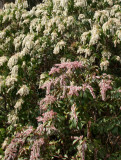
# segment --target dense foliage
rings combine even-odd
[[[76,160],[121,160],[121,27],[121,0],[44,0],[43,3],[37,5],[29,11],[27,1],[17,0],[15,3],[5,4],[4,8],[0,13],[0,127],[0,148],[1,159],[10,160],[18,159],[43,160],[59,159]]]

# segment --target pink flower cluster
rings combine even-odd
[[[78,118],[76,112],[76,105],[74,103],[71,108],[71,115],[70,113],[71,117],[71,120],[75,119],[76,121],[77,122],[78,122]]]
[[[44,128],[43,124],[39,124],[39,125],[35,131],[36,134],[41,135],[42,135],[42,133],[44,129]]]
[[[79,96],[78,91],[79,91],[83,88],[78,86],[74,86],[70,85],[72,86],[67,86],[65,87],[69,89],[68,95],[72,95],[70,96],[74,95]]]
[[[54,96],[50,95],[46,95],[46,97],[40,101],[40,109],[46,110],[48,108],[46,108],[48,104],[51,104],[56,101],[56,98]]]
[[[83,68],[83,66],[81,62],[75,61],[73,62],[64,62],[60,64],[55,64],[55,67],[52,67],[51,71],[49,73],[50,75],[55,73],[59,73],[60,71],[60,69],[64,69],[65,68],[69,70],[73,69],[82,68]],[[57,69],[57,67],[58,67],[58,68]]]
[[[104,101],[106,100],[106,93],[108,89],[112,89],[111,84],[112,81],[110,80],[103,80],[105,79],[101,80],[101,82],[99,84],[101,94],[103,102]]]
[[[87,88],[89,90],[91,94],[94,99],[96,98],[96,96],[94,92],[92,87],[88,84],[84,83],[86,84],[83,84],[83,90],[84,92]]]
[[[54,113],[52,109],[51,111],[46,112],[41,115],[43,116],[39,116],[37,119],[38,122],[43,122],[44,123],[54,118],[57,113],[55,111]]]
[[[47,95],[50,94],[50,90],[51,86],[53,83],[52,81],[47,82],[49,81],[45,82],[47,83],[43,83],[45,84],[41,86],[42,89],[46,88],[46,93]]]
[[[91,77],[96,80],[96,79],[100,80],[101,79],[111,79],[112,78],[111,75],[105,73],[101,74],[103,75],[97,76],[95,74]]]
[[[40,139],[35,141],[32,147],[31,152],[30,160],[36,160],[40,159],[40,147],[44,144],[44,140],[45,139],[41,138]]]
[[[79,68],[83,68],[83,66],[81,62],[76,61],[72,62],[66,62],[59,64],[54,65],[60,68],[60,69],[65,68],[69,69],[76,68],[74,69]]]
[[[79,93],[78,92],[82,90],[85,91],[87,88],[89,90],[93,98],[95,99],[96,97],[92,87],[88,84],[84,84],[81,86],[72,86],[74,85],[68,86],[64,86],[69,89],[68,95],[72,95],[70,96],[74,95],[79,96]]]
[[[51,75],[55,73],[59,73],[60,72],[60,68],[52,67],[50,73],[49,71],[49,75]]]
[[[26,137],[30,135],[32,133],[33,129],[33,127],[31,125],[28,129],[23,132],[24,136],[26,136]]]
[[[20,133],[17,133],[15,138],[14,139],[13,138],[11,142],[5,151],[5,159],[8,160],[14,159],[17,158],[18,152],[18,150],[22,152],[21,150],[23,145],[24,145],[26,138],[32,133],[33,129],[33,128],[31,125],[28,129]]]

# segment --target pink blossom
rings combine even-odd
[[[63,88],[63,93],[61,97],[59,98],[65,98],[67,87],[65,85]]]
[[[44,123],[54,118],[57,113],[55,111],[54,113],[52,109],[51,111],[46,112],[42,114],[42,118],[40,115],[37,119],[38,122],[43,122]]]
[[[8,160],[15,159],[17,156],[17,150],[18,152],[17,147],[17,143],[16,139],[13,139],[11,143],[9,145],[5,151],[5,159]]]
[[[57,130],[54,125],[55,124],[52,124],[49,126],[50,130],[55,130],[56,131]]]
[[[65,82],[66,75],[64,74],[60,76],[60,86],[65,86],[66,84],[66,80]]]
[[[32,147],[31,152],[30,160],[36,160],[40,159],[40,147],[44,144],[44,140],[45,139],[41,138],[40,139],[35,141]]]
[[[31,125],[25,132],[24,130],[24,135],[27,136],[29,136],[33,130],[33,127]]]
[[[81,62],[75,61],[73,62],[66,62],[59,64],[54,65],[58,67],[61,69],[65,68],[70,69],[74,68],[73,69],[79,68],[83,68],[83,66]]]
[[[97,79],[100,79],[100,76],[96,76]]]
[[[5,159],[8,160],[15,159],[17,157],[18,153],[19,150],[20,152],[20,150],[24,144],[26,139],[31,133],[33,131],[33,127],[31,125],[27,130],[20,133],[17,133],[15,138],[13,139],[12,140],[8,147],[7,148],[5,152]]]
[[[42,133],[44,128],[43,124],[40,124],[35,131],[36,134],[37,132],[40,136]]]
[[[60,77],[58,77],[54,80],[53,84],[54,82],[54,85],[58,84],[59,81],[60,83]]]
[[[58,131],[57,130],[54,125],[53,123],[50,125],[51,124],[47,125],[46,126],[46,134],[50,134],[54,131]]]
[[[72,86],[68,86],[66,87],[70,90],[69,91],[68,95],[72,95],[70,96],[74,95],[79,96],[78,91],[79,91],[83,88],[82,87],[76,86],[70,85]]]
[[[71,117],[71,120],[75,119],[76,121],[77,122],[78,122],[78,118],[76,112],[76,105],[74,103],[71,108],[71,115],[70,113]]]
[[[110,87],[112,81],[110,80],[103,80],[105,79],[101,80],[101,82],[99,84],[101,94],[103,102],[104,101],[106,100],[106,92],[108,89],[112,89],[111,85]]]
[[[83,84],[83,90],[84,92],[87,88],[89,90],[93,98],[95,99],[96,97],[92,87],[88,84],[84,83],[86,84]]]
[[[45,107],[49,104],[51,104],[56,101],[56,98],[54,96],[50,95],[46,95],[46,97],[40,101],[40,109],[44,109],[43,110],[47,108]]]
[[[56,73],[59,73],[60,72],[60,68],[52,67],[49,73],[49,75]]]
[[[46,93],[47,95],[50,94],[50,90],[51,86],[53,83],[52,81],[47,82],[49,81],[45,82],[47,83],[43,83],[45,84],[41,86],[42,89],[46,88]]]

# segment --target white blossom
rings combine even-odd
[[[14,107],[16,109],[20,110],[23,103],[24,103],[23,99],[19,99],[16,103]]]
[[[28,48],[24,47],[26,48],[22,48],[24,49],[22,50],[20,56],[21,58],[26,55],[30,53],[28,52],[30,52]]]
[[[26,1],[23,2],[23,7],[26,8],[28,7],[28,2]]]
[[[100,38],[100,31],[98,25],[94,25],[92,31],[91,29],[91,34],[90,45],[93,45],[97,43]]]
[[[100,63],[101,70],[104,70],[102,69],[107,70],[107,68],[109,65],[109,61],[107,60],[103,61]]]
[[[1,58],[0,56],[0,66],[4,66],[2,65],[9,60],[8,59],[6,56],[2,56]]]
[[[84,53],[84,50],[80,45],[77,51],[77,53],[81,53],[79,54]]]
[[[55,40],[57,38],[58,34],[56,32],[52,32],[51,35],[52,40]]]
[[[7,76],[5,84],[7,85],[5,86],[12,86],[16,83],[14,82],[17,82],[17,78],[12,76]]]
[[[59,24],[58,27],[58,32],[61,32],[61,34],[65,31],[65,27],[64,24]]]
[[[12,69],[11,71],[11,75],[14,77],[16,77],[18,74],[18,65],[15,65]]]
[[[73,16],[69,16],[66,21],[67,27],[73,24],[74,23],[74,19]]]
[[[7,64],[10,69],[12,69],[13,66],[16,65],[20,56],[20,53],[16,53],[15,55],[11,56],[11,57],[8,62],[8,64]]]
[[[24,85],[18,90],[17,94],[19,94],[21,96],[25,96],[29,94],[29,88],[25,85]]]
[[[3,18],[2,23],[3,23],[9,18],[8,15],[5,15]]]
[[[69,0],[60,0],[60,5],[65,8],[66,6],[67,8],[68,1]]]
[[[11,113],[7,115],[8,119],[8,123],[11,124],[16,124],[16,123],[18,120],[18,118],[14,111],[11,112]]]
[[[8,142],[9,138],[7,137],[2,144],[2,149],[5,149],[8,144]]]
[[[121,60],[120,56],[117,56],[116,59],[117,61],[121,62]]]
[[[112,54],[108,51],[104,50],[102,53],[103,60],[105,58],[110,59],[110,58]]]
[[[104,2],[107,2],[111,7],[113,4],[113,0],[104,0]]]
[[[0,32],[0,37],[1,39],[5,37],[6,34],[5,31],[1,31],[3,32]]]
[[[74,3],[76,7],[85,7],[87,5],[87,1],[85,0],[74,0]]]
[[[85,44],[88,36],[90,33],[90,31],[86,32],[82,32],[84,33],[80,36],[82,37],[80,38],[82,43]]]
[[[84,17],[85,19],[85,15],[83,14],[79,14],[78,19],[79,20],[83,19]]]
[[[58,42],[54,49],[53,53],[55,54],[59,54],[60,50],[62,50],[63,46],[64,48],[66,44],[62,39],[60,42]]]
[[[86,58],[91,55],[91,53],[90,49],[87,48],[84,50],[85,54],[85,58]]]

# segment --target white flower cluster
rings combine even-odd
[[[85,44],[88,37],[90,33],[90,31],[86,32],[82,32],[84,33],[82,34],[80,40],[81,38],[81,42],[83,43],[83,46]]]
[[[8,58],[6,56],[2,56],[1,58],[0,56],[0,66],[3,66],[4,63],[7,62]]]
[[[104,70],[102,69],[107,70],[107,68],[109,65],[109,61],[107,60],[103,61],[100,63],[101,70]]]
[[[53,53],[55,54],[59,54],[60,50],[62,50],[63,46],[64,48],[66,44],[66,41],[65,43],[62,39],[60,42],[58,42],[54,49]]]
[[[28,34],[24,39],[22,43],[22,47],[24,47],[28,49],[28,50],[32,49],[33,45],[34,47],[34,41],[33,43],[34,37],[34,35]]]
[[[18,116],[14,113],[16,112],[12,111],[10,112],[12,113],[8,114],[8,123],[11,124],[12,123],[13,125],[17,125],[16,124],[18,120]]]
[[[91,34],[90,45],[93,45],[97,43],[100,38],[100,30],[98,25],[94,25],[92,31],[91,29]]]
[[[108,51],[104,50],[102,53],[102,55],[103,59],[108,58],[106,59],[110,59],[110,58],[112,54]]]
[[[121,63],[121,59],[120,56],[117,56],[116,59],[118,61]]]
[[[104,0],[104,2],[107,2],[111,7],[113,4],[113,0]]]
[[[74,0],[75,6],[78,7],[85,7],[87,5],[87,1],[85,0]]]
[[[85,15],[83,14],[79,14],[78,19],[79,20],[86,18],[85,17]]]
[[[19,96],[24,96],[28,95],[30,90],[29,89],[26,85],[24,85],[18,90],[17,94],[21,95]]]
[[[11,72],[11,76],[16,77],[18,76],[18,65],[15,65],[11,70],[10,74]]]
[[[2,144],[2,149],[6,149],[5,148],[8,144],[8,139],[9,141],[8,137],[7,137]]]
[[[17,51],[21,45],[23,38],[24,40],[25,35],[23,34],[21,34],[14,39],[15,50]]]
[[[71,26],[72,24],[73,26],[74,20],[73,16],[69,16],[66,21],[67,27]]]
[[[79,47],[77,51],[77,53],[81,53],[80,54],[84,53],[85,54],[85,58],[86,58],[91,55],[91,52],[89,48],[87,48],[85,49],[80,46]]]
[[[107,30],[110,31],[111,34],[114,35],[115,31],[116,30],[121,26],[121,22],[120,19],[114,18],[109,18],[109,20],[103,24],[102,28],[105,34]]]
[[[20,110],[22,106],[23,102],[24,103],[23,99],[19,99],[16,103],[14,107],[16,109]]]
[[[5,84],[7,85],[5,86],[11,87],[9,86],[14,86],[15,82],[17,82],[17,78],[12,76],[7,76]]]
[[[12,56],[10,58],[7,65],[8,65],[9,69],[12,69],[13,66],[16,65],[20,56],[20,53],[17,53]]]

